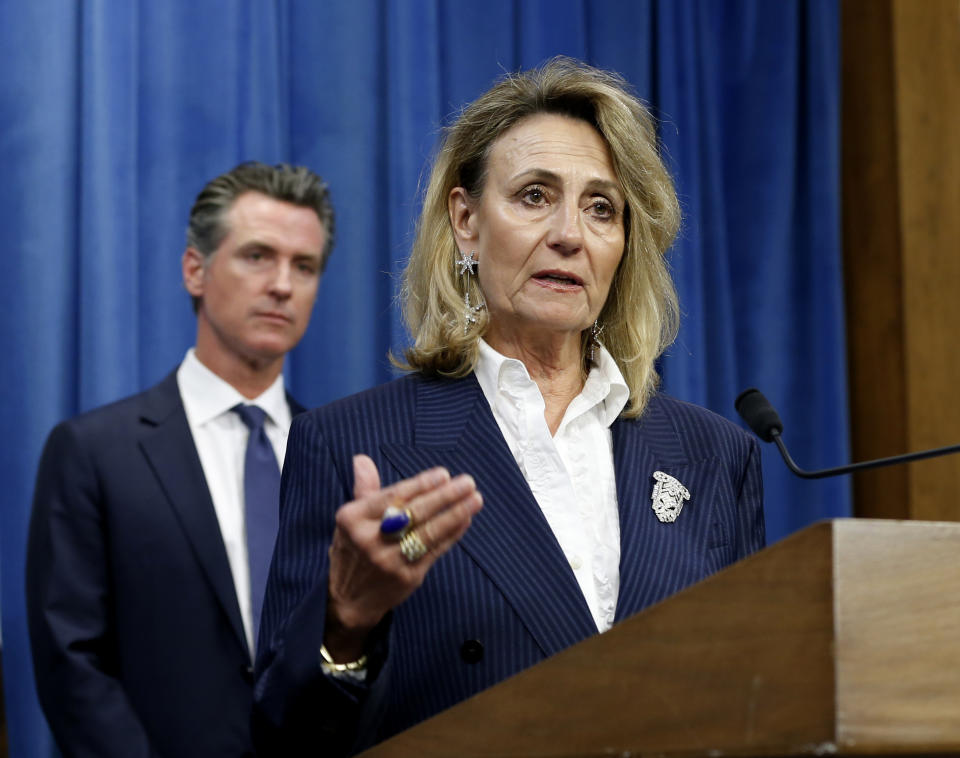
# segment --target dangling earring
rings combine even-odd
[[[459,275],[466,275],[464,302],[466,313],[465,317],[464,330],[465,335],[469,333],[470,324],[477,324],[476,313],[484,308],[484,303],[480,303],[475,306],[472,305],[470,299],[470,280],[475,273],[474,269],[478,264],[478,260],[475,259],[476,252],[472,251],[468,257],[463,251],[458,251],[460,256],[455,262]]]
[[[604,326],[600,325],[597,318],[591,328],[589,355],[589,359],[591,363],[595,362],[596,349],[601,346],[599,338],[604,329]]]

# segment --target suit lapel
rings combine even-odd
[[[290,393],[286,391],[285,395],[287,403],[290,409],[291,417],[294,417],[306,411],[307,409],[294,399]]]
[[[432,466],[443,465],[454,475],[466,472],[473,476],[484,499],[484,508],[458,544],[500,590],[546,655],[550,655],[597,631],[576,579],[510,451],[474,376],[460,381],[424,381],[418,387],[415,445],[383,445],[382,452],[396,467],[402,479]]]
[[[655,399],[640,420],[617,419],[612,428],[621,534],[620,582],[616,622],[621,620],[705,577],[708,573],[708,550],[721,538],[714,511],[719,465],[715,459],[689,460],[671,420],[661,412]],[[676,522],[660,523],[652,508],[653,473],[658,470],[671,474],[691,492],[691,500],[684,505]]]
[[[146,396],[141,422],[143,427],[140,445],[201,566],[239,641],[246,650],[247,644],[232,575],[215,511],[180,397],[175,371]]]
[[[615,472],[621,535],[620,580],[618,600],[615,619],[619,620],[636,612],[644,594],[643,586],[646,580],[644,558],[636,548],[641,543],[640,534],[653,526],[649,521],[644,501],[646,484],[660,464],[645,441],[638,424],[634,424],[618,419],[612,426]]]

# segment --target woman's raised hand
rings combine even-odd
[[[327,612],[324,645],[337,663],[360,658],[368,634],[387,613],[408,598],[421,584],[432,565],[461,538],[482,506],[482,498],[472,477],[464,473],[452,479],[446,469],[434,468],[382,489],[376,464],[364,454],[353,457],[354,479],[354,500],[343,505],[336,514],[336,526],[329,553],[330,563]],[[411,522],[396,534],[386,534],[381,530],[382,518],[390,505],[392,514],[409,516]]]

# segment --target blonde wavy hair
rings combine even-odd
[[[640,417],[659,381],[654,362],[675,338],[680,320],[677,295],[664,257],[679,230],[680,210],[673,184],[661,158],[652,116],[621,76],[561,56],[536,69],[507,75],[462,111],[454,123],[446,128],[431,170],[411,254],[403,274],[401,296],[405,321],[415,340],[398,366],[430,375],[464,377],[474,369],[478,356],[478,341],[488,326],[488,312],[468,313],[463,299],[468,289],[471,303],[483,302],[476,276],[458,275],[454,262],[458,252],[448,212],[448,198],[453,188],[462,186],[473,199],[482,195],[490,148],[506,131],[525,118],[540,113],[554,113],[584,120],[596,128],[610,148],[614,169],[626,197],[624,252],[598,320],[603,326],[602,341],[623,374],[631,394],[625,417]],[[587,371],[590,329],[581,334],[582,360]]]

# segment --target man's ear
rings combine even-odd
[[[474,209],[474,201],[463,187],[454,187],[448,197],[448,213],[454,234],[458,242],[467,243],[476,243],[477,239],[476,222],[476,215]]]
[[[192,246],[187,247],[182,257],[182,271],[184,286],[187,291],[191,296],[199,298],[203,296],[204,290],[204,280],[205,258],[202,253]]]

